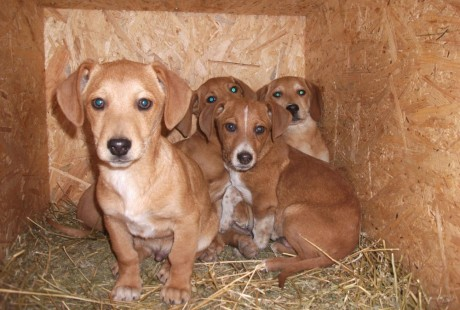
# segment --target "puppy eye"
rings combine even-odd
[[[264,133],[266,129],[264,126],[256,126],[254,130],[257,135],[260,135]]]
[[[150,108],[152,106],[153,102],[151,100],[144,98],[140,98],[137,103],[139,111],[140,110],[146,110]]]
[[[226,123],[225,126],[226,130],[230,132],[235,132],[237,128],[236,124],[232,123]]]
[[[210,96],[205,100],[209,103],[213,103],[216,102],[217,98],[214,96]]]
[[[238,88],[236,86],[232,86],[230,89],[230,92],[235,93],[239,92],[238,91]]]
[[[94,109],[99,110],[100,110],[104,109],[105,105],[105,103],[104,99],[100,98],[96,98],[94,99],[93,99],[91,103]]]
[[[282,96],[282,93],[279,91],[273,93],[273,97],[274,97],[278,98]]]
[[[297,91],[298,95],[303,96],[306,94],[305,90],[302,89]]]

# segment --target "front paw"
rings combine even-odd
[[[178,288],[167,286],[166,286],[162,289],[161,293],[161,297],[164,302],[170,304],[181,304],[185,303],[189,300],[191,295],[191,291],[190,287],[188,288]]]
[[[137,300],[140,298],[141,288],[140,286],[115,286],[111,292],[111,296],[112,300],[117,301],[132,301]]]
[[[251,259],[256,257],[259,252],[259,248],[258,247],[251,237],[247,236],[241,236],[239,240],[238,241],[238,249],[241,254],[245,257]]]

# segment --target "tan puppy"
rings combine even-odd
[[[335,259],[340,259],[351,253],[358,243],[360,227],[360,205],[352,187],[326,163],[303,153],[287,145],[283,139],[278,139],[290,123],[291,115],[279,105],[247,100],[240,100],[220,104],[215,108],[216,129],[223,148],[222,152],[225,165],[229,171],[232,184],[243,194],[244,199],[252,205],[254,217],[254,242],[260,248],[266,247],[270,238],[280,240],[272,245],[275,251],[296,254],[297,256],[288,258],[284,257],[265,260],[266,270],[271,271],[280,271],[279,278],[280,287],[284,285],[286,277],[302,270],[331,265],[332,261],[314,246],[308,242],[304,238],[315,244]],[[204,132],[209,136],[213,132]]]
[[[160,134],[162,120],[168,129],[174,128],[187,112],[190,95],[188,85],[179,77],[158,63],[147,65],[124,60],[102,64],[84,62],[79,69],[60,85],[57,91],[57,99],[64,113],[71,122],[78,126],[83,124],[85,112],[92,129],[98,157],[99,176],[96,187],[96,196],[104,215],[104,224],[110,236],[111,245],[117,259],[119,276],[111,293],[113,300],[134,300],[139,298],[141,290],[139,262],[154,251],[158,251],[158,244],[170,254],[158,276],[165,284],[160,294],[165,302],[174,304],[186,302],[190,298],[192,269],[196,253],[206,249],[216,235],[218,227],[217,214],[210,201],[207,185],[199,168],[194,161],[175,148]]]
[[[226,189],[230,183],[229,176],[224,166],[222,158],[221,145],[219,141],[215,135],[208,138],[202,132],[201,127],[207,127],[215,125],[212,116],[215,107],[218,100],[225,100],[229,98],[246,98],[255,99],[256,95],[254,91],[242,81],[233,77],[219,77],[209,79],[198,88],[192,96],[191,105],[193,112],[199,116],[199,124],[198,129],[189,139],[183,140],[175,144],[180,149],[196,161],[200,167],[209,185],[209,191],[211,199],[215,206],[216,210],[220,211],[223,197]],[[251,240],[250,233],[242,231],[237,226],[232,229],[226,228],[225,232],[222,236],[224,242],[237,248],[245,257],[254,257],[259,249],[249,242]],[[233,215],[230,213],[230,221]],[[229,200],[233,197],[227,197]],[[247,227],[240,227],[244,229]]]
[[[292,117],[291,124],[283,134],[283,137],[288,144],[304,153],[320,159],[329,163],[329,152],[316,123],[321,120],[322,100],[320,91],[317,86],[303,78],[290,76],[286,76],[274,80],[257,91],[257,96],[260,101],[273,102],[281,106],[290,112]]]

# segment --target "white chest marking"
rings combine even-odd
[[[155,227],[153,226],[149,216],[145,212],[146,208],[145,204],[149,203],[148,198],[139,193],[136,182],[132,179],[130,174],[125,171],[120,171],[116,170],[111,172],[110,177],[110,182],[114,189],[120,196],[122,199],[124,207],[121,214],[125,218],[129,231],[134,235],[144,237],[144,238],[153,237],[155,232]]]
[[[250,190],[249,190],[241,179],[240,177],[240,173],[230,170],[229,172],[231,184],[238,189],[238,190],[242,195],[244,199],[247,203],[252,204],[252,194]]]

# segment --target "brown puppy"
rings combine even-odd
[[[230,183],[229,177],[222,160],[221,145],[216,136],[206,137],[200,128],[214,126],[214,120],[212,116],[215,107],[218,100],[225,100],[229,98],[243,98],[255,99],[256,95],[254,91],[242,81],[233,77],[219,77],[209,79],[198,88],[193,94],[190,107],[193,107],[193,112],[199,116],[199,122],[198,129],[189,139],[183,140],[175,144],[180,149],[196,161],[200,167],[209,185],[209,191],[211,200],[220,214],[222,200],[226,189]],[[249,242],[251,238],[249,234],[237,228],[226,227],[225,232],[222,236],[224,243],[234,246],[246,257],[254,257],[259,249]]]
[[[329,152],[316,123],[321,120],[322,100],[320,91],[317,86],[303,78],[290,76],[286,76],[274,80],[257,91],[258,100],[263,101],[276,103],[290,112],[292,117],[291,124],[283,134],[283,137],[288,144],[304,153],[320,159],[329,163]]]
[[[216,235],[218,227],[217,214],[210,201],[207,185],[199,168],[194,161],[175,148],[160,134],[162,120],[168,129],[174,128],[187,112],[191,89],[182,79],[158,63],[147,65],[124,60],[103,64],[84,62],[79,69],[60,85],[57,91],[57,99],[66,117],[77,126],[83,125],[85,112],[91,127],[97,149],[99,173],[96,188],[96,196],[104,215],[104,224],[110,236],[111,245],[117,259],[119,276],[111,293],[113,300],[134,300],[139,298],[141,290],[139,261],[158,250],[158,244],[170,254],[158,276],[166,283],[160,294],[165,302],[174,304],[186,302],[190,297],[192,268],[197,252],[205,250]]]
[[[289,125],[291,116],[287,111],[276,104],[245,100],[240,100],[220,104],[216,107],[215,114],[217,132],[223,148],[222,152],[225,165],[229,171],[232,184],[243,194],[244,199],[252,205],[254,216],[254,241],[259,248],[265,248],[270,239],[281,239],[273,245],[275,251],[295,254],[298,256],[289,258],[283,257],[265,260],[267,271],[280,271],[279,278],[280,287],[284,285],[286,277],[302,270],[331,265],[332,261],[304,238],[315,244],[335,259],[340,259],[352,252],[358,242],[360,227],[360,205],[352,187],[326,163],[303,153],[287,145],[283,139],[277,139]]]

